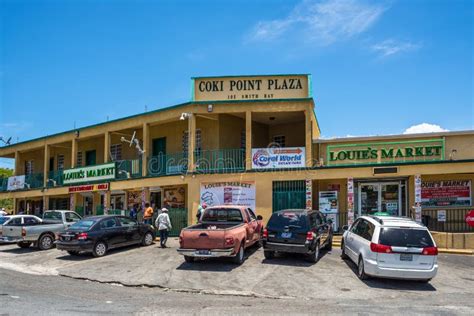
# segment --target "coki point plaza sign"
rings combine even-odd
[[[445,152],[445,144],[444,139],[431,139],[427,140],[402,141],[398,142],[384,142],[364,143],[333,145],[327,145],[327,166],[343,165],[366,164],[403,163],[426,161],[437,161],[444,160]]]

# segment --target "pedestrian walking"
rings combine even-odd
[[[129,217],[135,220],[137,220],[138,211],[138,207],[135,203],[135,205],[133,205],[129,213]]]
[[[0,217],[2,217],[8,215],[8,214],[5,210],[5,208],[2,208],[0,211]]]
[[[161,248],[167,248],[166,243],[168,238],[169,232],[170,231],[172,227],[167,208],[163,208],[160,214],[157,218],[155,223],[155,227],[157,227],[159,231],[160,237],[160,244]]]
[[[198,223],[200,219],[202,214],[207,207],[207,205],[204,201],[201,206],[200,204],[198,207],[198,208],[196,216],[197,217],[197,221]]]
[[[151,207],[149,203],[146,203],[145,205],[145,209],[143,217],[145,225],[146,224],[152,225],[152,220],[154,211],[152,207]]]

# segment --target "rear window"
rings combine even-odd
[[[300,212],[282,211],[284,212],[274,213],[271,217],[267,226],[275,229],[279,229],[288,226],[289,228],[298,229],[308,230],[308,224],[307,217],[306,213]]]
[[[57,220],[62,221],[62,216],[60,212],[45,212],[43,216],[43,219],[53,220]]]
[[[214,209],[206,209],[202,217],[202,222],[212,221],[223,222],[243,222],[242,214],[240,210],[238,209],[233,209],[225,208],[221,209],[217,208],[212,208]]]
[[[0,225],[2,225],[11,218],[9,217],[0,217]]]
[[[71,229],[86,230],[87,230],[93,225],[97,222],[93,220],[81,220],[77,222],[70,226]]]
[[[417,247],[415,248],[434,247],[433,241],[427,230],[421,229],[387,228],[382,228],[380,234],[379,243],[385,245],[399,247]]]

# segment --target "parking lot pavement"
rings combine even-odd
[[[250,296],[292,299],[335,299],[341,304],[356,302],[360,304],[371,301],[386,302],[390,305],[392,300],[407,300],[412,305],[420,305],[450,306],[451,311],[470,311],[474,306],[472,298],[474,294],[474,256],[439,255],[440,270],[437,277],[427,284],[403,281],[375,279],[363,282],[357,278],[354,264],[340,259],[340,250],[336,249],[330,252],[323,251],[318,263],[310,264],[301,257],[287,256],[265,261],[262,249],[252,248],[247,251],[247,260],[240,266],[235,265],[224,259],[204,260],[186,264],[181,256],[176,253],[177,239],[172,239],[169,243],[170,248],[162,249],[156,244],[149,247],[130,247],[113,251],[103,258],[92,258],[89,254],[71,258],[67,253],[56,250],[44,251],[17,248],[16,245],[0,246],[0,267],[21,272],[50,275],[58,275],[104,282],[121,283],[125,285],[143,285],[161,287],[175,291],[246,295]]]

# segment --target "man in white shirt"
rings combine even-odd
[[[8,214],[5,210],[5,208],[2,208],[0,211],[0,217],[2,217],[8,215]]]
[[[163,207],[160,214],[157,218],[155,222],[155,227],[157,227],[159,231],[160,235],[160,244],[161,248],[166,248],[166,244],[169,232],[170,231],[172,227],[168,213],[168,209],[164,208]]]

